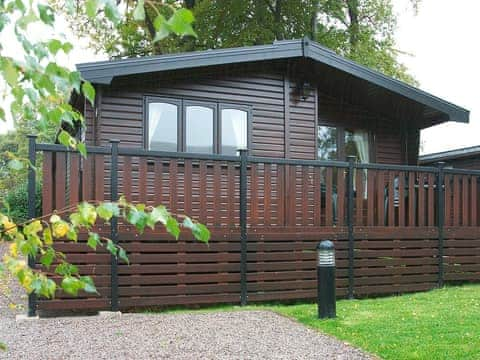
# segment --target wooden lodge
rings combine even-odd
[[[468,122],[468,111],[401,82],[385,76],[339,56],[308,39],[275,42],[275,44],[82,64],[77,68],[97,89],[94,108],[85,99],[73,96],[72,103],[86,115],[87,131],[79,134],[89,146],[86,160],[58,145],[31,143],[36,152],[43,152],[43,213],[83,200],[108,200],[122,193],[129,201],[165,205],[174,213],[187,214],[206,224],[213,234],[209,246],[195,242],[184,233],[177,242],[160,230],[139,235],[127,225],[119,224],[114,239],[127,249],[132,264],[115,263],[107,253],[91,252],[85,244],[59,243],[58,247],[85,274],[94,276],[100,295],[73,299],[63,296],[53,300],[38,300],[38,309],[103,309],[307,299],[316,297],[316,244],[323,239],[333,239],[336,249],[338,296],[355,297],[432,289],[448,281],[475,281],[480,273],[480,225],[478,191],[480,171],[449,169],[434,165],[417,167],[420,130],[447,121]],[[110,237],[111,225],[104,225],[98,229]]]
[[[419,157],[419,164],[423,166],[430,166],[433,164],[440,162],[444,162],[446,166],[454,168],[465,169],[480,170],[480,146],[473,146],[471,147],[463,148],[440,152],[436,153],[426,154]]]

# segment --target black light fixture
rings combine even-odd
[[[335,251],[333,242],[326,240],[320,242],[317,246],[317,287],[318,309],[318,319],[331,318],[336,318],[336,295],[335,274],[336,270],[335,263]]]
[[[298,80],[296,86],[295,91],[295,95],[299,97],[302,101],[305,101],[311,94],[313,90],[312,86],[308,81],[304,80]]]

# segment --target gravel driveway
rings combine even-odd
[[[163,314],[127,314],[111,317],[96,316],[52,318],[19,322],[15,322],[15,312],[8,309],[8,302],[0,295],[0,340],[6,343],[9,348],[7,352],[0,352],[0,358],[13,359],[371,359],[368,355],[337,340],[319,333],[289,319],[269,311],[251,311]],[[16,297],[21,295],[17,288]]]

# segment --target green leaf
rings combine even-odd
[[[187,9],[179,9],[172,15],[168,21],[168,24],[171,30],[178,35],[184,35],[197,36],[191,25],[194,19],[193,14]]]
[[[54,11],[51,7],[47,5],[40,4],[39,3],[38,8],[39,13],[41,21],[48,25],[52,25],[53,24],[55,20]]]
[[[69,227],[69,228],[66,235],[67,239],[72,241],[77,242],[78,238],[78,236],[77,232],[74,227]]]
[[[88,157],[87,156],[87,151],[85,143],[81,142],[78,142],[77,145],[77,149],[83,157],[84,158]]]
[[[96,210],[94,206],[86,202],[83,202],[77,206],[78,210],[80,224],[88,227],[94,225],[96,221],[97,215]]]
[[[62,262],[61,264],[57,265],[55,269],[55,273],[62,276],[69,276],[73,275],[78,274],[78,268],[74,265],[70,264],[66,262]]]
[[[173,236],[174,236],[177,241],[180,233],[180,229],[177,220],[172,217],[169,217],[166,224],[165,225],[167,232],[168,232]]]
[[[106,202],[101,204],[97,207],[97,213],[99,217],[106,221],[108,221],[114,216],[119,216],[120,211],[119,210],[118,205],[110,202]]]
[[[97,246],[101,244],[99,235],[96,233],[90,232],[87,241],[87,245],[91,248],[95,250],[96,250]]]
[[[65,146],[69,148],[75,148],[76,146],[76,141],[69,133],[64,130],[61,130],[58,136],[58,141]]]
[[[117,246],[113,243],[111,239],[108,239],[107,241],[107,245],[106,247],[107,249],[112,255],[117,256],[117,252],[118,250]]]
[[[24,167],[24,165],[22,161],[15,159],[13,159],[8,162],[8,167],[13,170],[18,171],[23,169]]]
[[[96,16],[98,5],[98,0],[87,0],[85,4],[86,13],[87,15],[90,19],[94,19]]]
[[[197,240],[205,243],[209,243],[208,242],[210,238],[210,232],[206,226],[200,223],[196,223],[191,220],[190,218],[186,217],[184,220],[182,225],[186,228],[187,228],[191,229],[192,233]]]
[[[144,4],[144,0],[138,0],[137,4],[133,12],[133,17],[135,21],[141,21],[145,20],[145,13]]]
[[[66,54],[68,54],[73,48],[73,44],[72,44],[69,42],[65,42],[62,47],[63,52]]]
[[[11,87],[15,87],[17,85],[18,81],[18,73],[17,69],[13,64],[11,61],[5,61],[3,64],[3,75],[5,80]]]
[[[86,99],[90,102],[92,106],[94,106],[95,96],[95,89],[91,84],[90,82],[86,81],[84,81],[82,85],[82,91]]]
[[[126,263],[129,264],[129,260],[125,250],[123,248],[119,247],[118,250],[118,257]]]
[[[56,55],[59,50],[62,49],[63,45],[61,41],[57,39],[53,39],[48,42],[48,48],[50,52],[54,55]]]
[[[83,289],[85,292],[92,293],[97,293],[98,295],[98,292],[91,277],[89,276],[81,276],[79,280],[83,283]]]
[[[67,276],[62,279],[61,286],[63,290],[67,293],[72,295],[77,296],[79,290],[83,289],[85,285],[84,284],[83,282],[76,278],[71,276]]]
[[[112,0],[107,0],[109,1],[106,1],[104,10],[105,12],[105,16],[115,25],[119,23],[121,17],[117,6]]]
[[[55,257],[55,252],[53,248],[49,247],[43,255],[41,256],[40,261],[47,269],[49,269]]]

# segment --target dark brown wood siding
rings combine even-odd
[[[372,161],[395,164],[416,162],[416,155],[418,151],[418,130],[414,127],[408,130],[402,129],[400,122],[347,103],[342,99],[332,96],[314,88],[306,99],[301,99],[295,94],[296,76],[286,76],[285,65],[273,64],[243,65],[219,68],[201,69],[191,72],[159,73],[118,79],[99,93],[98,106],[99,118],[95,119],[92,110],[87,108],[86,113],[88,129],[86,135],[88,144],[105,145],[110,139],[119,139],[122,146],[139,147],[144,146],[144,100],[146,96],[158,96],[244,105],[250,106],[252,110],[252,128],[250,144],[252,155],[279,158],[316,159],[316,123],[366,129],[370,130],[374,148]]]

